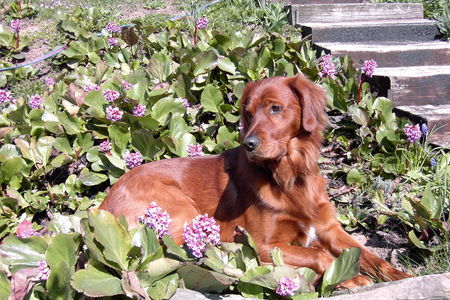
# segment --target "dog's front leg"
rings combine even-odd
[[[282,251],[283,255],[283,259],[286,264],[292,266],[296,268],[303,267],[307,267],[313,270],[320,276],[322,276],[326,269],[335,259],[335,258],[326,251],[314,248],[310,248],[297,246],[292,246],[285,243],[274,243],[259,247],[259,255],[262,262],[268,263],[272,262],[270,255],[271,250],[277,247]]]
[[[344,249],[356,247],[360,248],[362,250],[361,261],[361,270],[366,273],[385,281],[400,280],[411,276],[396,269],[387,262],[369,251],[353,239],[349,234],[345,232],[341,225],[336,218],[334,208],[328,199],[319,205],[320,217],[317,221],[316,228],[320,243],[334,255],[339,256]]]

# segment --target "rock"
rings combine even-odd
[[[398,300],[419,300],[424,299],[437,300],[450,299],[450,272],[446,273],[429,275],[405,279],[398,281],[380,283],[367,287],[335,292],[332,297],[318,299],[343,300],[377,300],[381,299]],[[239,300],[250,299],[237,295],[223,295],[203,293],[185,289],[179,289],[170,300]]]
[[[320,299],[341,300],[358,300],[362,299],[367,300],[377,299],[402,300],[412,299],[416,300],[423,299],[430,299],[435,300],[446,299],[450,299],[450,272],[442,274],[436,274],[410,278],[398,281],[380,283],[368,287],[351,289],[352,290],[340,291],[333,294],[334,295],[338,295],[328,298],[322,298]]]

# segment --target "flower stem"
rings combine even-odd
[[[357,102],[356,102],[359,106],[360,100],[361,102],[362,86],[364,82],[364,74],[361,74],[361,77],[359,85],[358,90]]]
[[[197,43],[197,26],[195,26],[194,31],[194,47]]]

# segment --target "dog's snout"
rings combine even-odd
[[[260,141],[258,137],[256,136],[249,136],[245,138],[243,144],[247,151],[252,151],[257,148],[260,144]]]

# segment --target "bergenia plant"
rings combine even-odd
[[[358,104],[360,103],[361,99],[362,85],[366,77],[369,78],[371,78],[372,77],[374,73],[376,68],[377,68],[377,64],[375,60],[365,60],[362,67],[361,68],[361,77],[358,90],[357,103]]]

